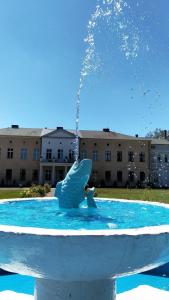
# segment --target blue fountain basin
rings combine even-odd
[[[55,207],[58,200],[33,200],[31,199],[22,201],[4,201],[0,206],[0,223],[5,225],[0,225],[0,267],[8,271],[15,272],[25,275],[29,275],[40,278],[69,281],[95,280],[122,276],[152,269],[169,261],[169,227],[167,219],[168,210],[168,206],[164,205],[152,205],[141,202],[105,201],[98,200],[98,209],[86,213],[87,207],[82,207],[79,211],[85,210],[85,213],[78,214],[71,210],[67,212],[64,210],[60,212],[55,208],[55,217],[56,223],[58,216],[70,221],[66,225],[60,220],[60,226],[52,229],[49,216],[45,218],[44,225],[36,220],[44,219],[44,213],[41,215],[40,209],[33,209],[36,205],[46,210],[48,215],[48,202]],[[133,211],[137,211],[137,217],[135,217],[139,223],[132,229]],[[107,212],[101,212],[100,205],[104,206],[108,205]],[[119,225],[114,218],[120,219],[124,215],[123,221]],[[124,229],[124,222],[127,218],[129,226]],[[77,218],[83,224],[77,228]],[[25,218],[28,214],[25,210],[29,211],[30,219]],[[142,217],[147,218],[147,222],[142,222]],[[161,221],[156,223],[159,213]],[[119,206],[123,208],[122,212],[118,211]],[[11,214],[12,210],[14,213],[13,217]],[[116,206],[117,212],[114,211]],[[62,213],[61,217],[58,213]],[[93,229],[91,224],[93,221]],[[95,220],[94,215],[97,216]],[[101,228],[100,223],[103,224]]]
[[[20,201],[6,201],[0,202],[0,224],[5,225],[27,227],[31,227],[51,229],[80,230],[87,229],[85,230],[124,229],[137,228],[149,226],[169,225],[169,207],[166,205],[150,204],[146,202],[128,201],[123,201],[96,199],[97,209],[89,208],[84,204],[78,209],[63,209],[59,208],[58,202],[57,198],[42,198],[38,199],[31,199]]]

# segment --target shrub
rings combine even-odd
[[[22,191],[20,195],[21,195],[22,198],[27,198],[40,197],[44,197],[50,190],[51,189],[49,185],[47,184],[43,185],[45,186],[39,185],[33,185],[27,190]]]
[[[48,184],[44,184],[45,192],[48,193],[51,191],[51,186]]]

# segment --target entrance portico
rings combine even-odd
[[[55,186],[57,182],[63,180],[67,173],[71,167],[73,163],[71,162],[62,162],[58,163],[54,162],[41,162],[40,165],[39,184],[49,183],[50,185]]]

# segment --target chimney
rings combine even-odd
[[[55,129],[59,130],[62,129],[63,131],[63,127],[58,127]]]
[[[110,129],[108,128],[103,128],[103,132],[110,132]]]
[[[13,124],[12,126],[11,124],[11,128],[15,129],[19,129],[19,125],[17,125]]]
[[[167,139],[167,130],[164,130],[164,138]]]

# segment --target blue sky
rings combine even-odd
[[[1,0],[0,13],[0,127],[7,127],[11,124],[19,124],[23,127],[44,127],[53,128],[60,126],[73,129],[75,125],[75,107],[76,95],[79,83],[79,77],[86,46],[84,39],[87,33],[87,28],[88,21],[95,8],[97,1],[93,0],[18,0]],[[169,89],[169,5],[168,0],[143,0],[137,1],[125,0],[132,7],[124,10],[123,19],[130,23],[127,29],[131,35],[139,31],[139,44],[138,57],[126,60],[124,53],[120,49],[121,41],[116,29],[114,18],[109,25],[102,19],[95,31],[96,49],[96,54],[102,66],[87,77],[81,94],[80,123],[80,129],[101,129],[108,126],[114,131],[130,134],[136,134],[143,135],[147,132],[157,127],[169,129],[168,125],[169,107],[168,103]]]

